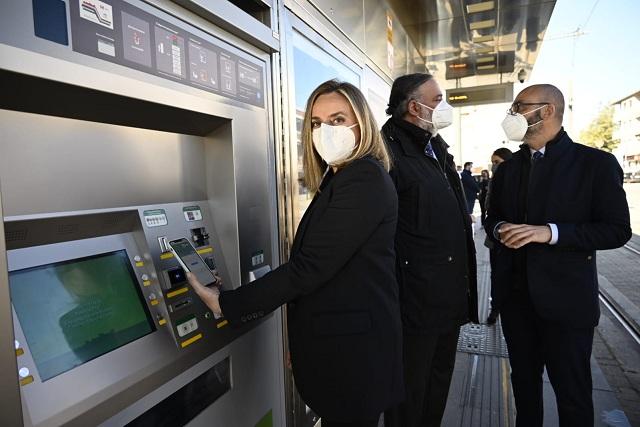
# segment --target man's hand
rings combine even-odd
[[[186,276],[189,283],[196,293],[207,306],[214,314],[219,316],[222,315],[221,309],[219,303],[219,296],[220,292],[218,286],[222,283],[221,279],[217,277],[217,281],[215,286],[207,287],[201,284],[194,274],[187,271]]]
[[[552,238],[551,230],[548,225],[536,226],[525,224],[519,224],[503,223],[498,230],[501,243],[512,249],[518,249],[529,243],[548,243]]]

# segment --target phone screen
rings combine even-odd
[[[195,274],[199,281],[205,286],[216,281],[215,277],[206,264],[186,238],[179,239],[170,241],[169,244],[173,251],[182,268]]]

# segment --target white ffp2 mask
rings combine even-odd
[[[508,139],[512,141],[523,141],[528,128],[536,125],[542,122],[543,120],[537,122],[529,125],[524,114],[529,114],[545,107],[546,105],[543,106],[522,114],[520,113],[512,114],[508,112],[502,123],[502,127]]]
[[[434,109],[430,107],[417,101],[416,102],[420,105],[429,109],[433,111],[432,112],[431,121],[425,119],[419,116],[417,118],[423,121],[431,124],[435,135],[438,131],[447,127],[452,124],[453,114],[453,107],[449,104],[443,99],[438,104]]]
[[[357,123],[349,127],[340,125],[333,126],[321,123],[319,128],[313,129],[312,134],[312,138],[315,149],[325,162],[329,165],[333,165],[338,163],[347,158],[353,151],[356,145],[356,140],[354,132],[350,129],[358,125]]]

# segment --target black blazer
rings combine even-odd
[[[620,247],[631,238],[629,211],[623,186],[622,170],[614,156],[606,152],[574,143],[563,130],[548,144],[543,158],[538,160],[529,177],[530,149],[525,145],[509,160],[500,165],[491,184],[488,215],[485,226],[488,236],[495,242],[495,268],[492,274],[492,286],[498,287],[498,298],[507,302],[515,284],[520,283],[523,290],[527,289],[536,311],[542,318],[578,327],[592,327],[597,325],[599,316],[598,287],[595,251]],[[559,238],[556,245],[542,244],[530,244],[517,250],[508,249],[493,237],[494,228],[501,221],[520,223],[526,218],[525,223],[533,225],[557,224]]]
[[[477,286],[475,249],[470,218],[468,214],[460,179],[455,169],[453,158],[447,151],[447,143],[439,136],[432,138],[430,134],[404,120],[390,118],[381,129],[392,155],[394,164],[390,173],[398,192],[399,206],[396,240],[397,265],[403,326],[405,333],[419,334],[431,331],[444,331],[471,321],[478,322],[477,307]],[[440,162],[424,154],[425,145],[429,139]]]
[[[221,308],[226,319],[235,323],[249,323],[289,301],[287,315],[290,351],[296,385],[304,401],[320,416],[339,421],[351,421],[374,418],[403,398],[401,347],[402,337],[395,270],[394,236],[397,218],[397,196],[390,177],[377,160],[364,158],[355,161],[336,174],[327,176],[300,223],[292,248],[290,260],[262,278],[220,296]]]

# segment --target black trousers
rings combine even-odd
[[[537,315],[526,291],[512,292],[509,298],[500,308],[503,330],[508,348],[511,367],[511,376],[517,412],[516,427],[543,426],[543,370],[546,366],[548,376],[556,396],[560,426],[590,427],[594,425],[594,414],[592,396],[592,382],[590,365],[594,328],[575,329],[566,325],[544,320]]]
[[[491,298],[490,305],[491,311],[499,311],[499,300],[498,291],[497,287],[491,284],[491,292],[490,290]],[[495,256],[494,249],[490,249],[489,254],[490,268],[491,272],[495,271]]]
[[[484,198],[479,198],[479,202],[481,210],[481,225],[485,225],[484,224],[486,217],[486,197],[482,197]]]
[[[439,427],[445,410],[451,380],[454,367],[459,331],[459,327],[455,327],[444,333],[435,332],[424,335],[404,335],[403,348],[404,377],[406,394],[404,403],[385,412],[385,427]]]
[[[348,422],[336,422],[328,420],[322,418],[322,427],[377,427],[379,418],[378,419],[366,421]]]

